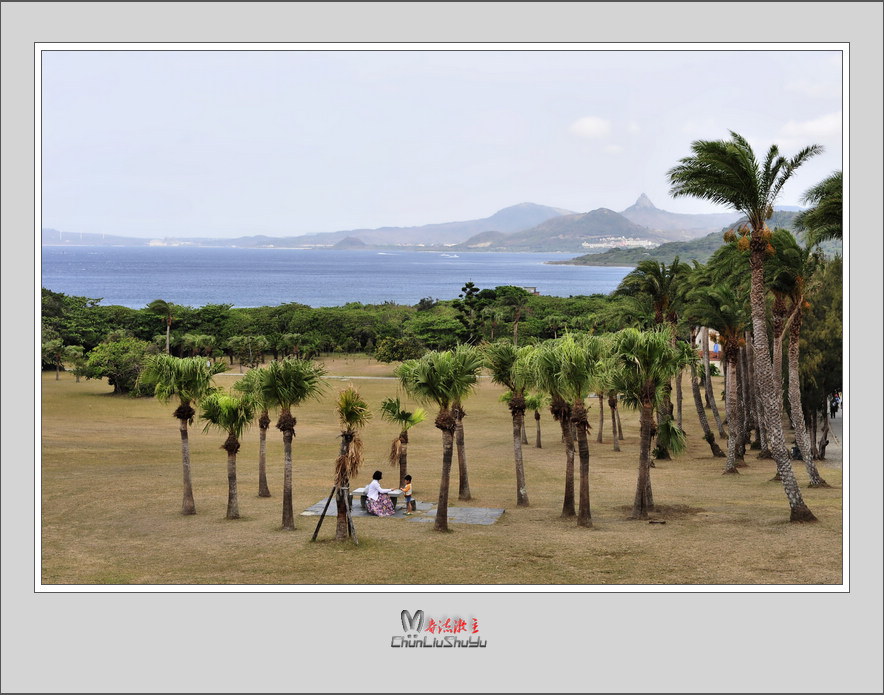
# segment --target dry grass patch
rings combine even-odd
[[[795,468],[807,503],[820,523],[792,525],[781,483],[770,482],[775,464],[750,457],[738,476],[722,476],[723,460],[712,458],[691,412],[684,407],[689,451],[652,469],[657,525],[628,519],[635,487],[638,452],[638,416],[623,410],[626,439],[614,453],[606,419],[604,443],[590,442],[592,529],[578,529],[575,520],[560,518],[564,485],[564,453],[557,425],[543,412],[543,449],[535,449],[532,417],[524,452],[529,507],[516,507],[510,414],[497,399],[503,390],[483,379],[476,395],[465,402],[468,469],[473,500],[459,502],[456,459],[452,470],[451,505],[507,509],[493,526],[452,524],[450,533],[435,533],[433,525],[400,519],[355,518],[359,544],[333,542],[334,518],[326,518],[317,543],[309,542],[319,517],[299,516],[301,511],[328,496],[340,440],[330,398],[347,380],[334,379],[324,400],[294,410],[298,423],[293,444],[295,531],[282,531],[282,436],[272,425],[267,435],[269,498],[258,498],[258,426],[245,433],[237,460],[240,520],[225,520],[227,493],[226,460],[221,434],[205,434],[197,421],[190,434],[196,516],[180,515],[182,492],[180,442],[171,404],[113,396],[105,383],[75,381],[69,374],[56,381],[53,372],[43,378],[41,438],[41,576],[43,584],[246,585],[474,584],[479,585],[645,585],[838,584],[842,582],[842,497],[840,468],[820,466],[831,488],[807,489],[804,468]],[[409,464],[418,500],[433,502],[438,498],[442,437],[429,420],[410,431]],[[365,377],[352,382],[376,412],[382,398],[397,394],[391,366],[361,357],[342,357],[326,362],[332,375]],[[364,432],[366,464],[352,485],[364,486],[375,469],[383,470],[387,482],[395,485],[397,473],[385,460],[397,430],[376,415]],[[240,376],[233,372],[218,379],[227,386]],[[593,406],[589,414],[595,428],[597,412]]]

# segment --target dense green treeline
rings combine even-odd
[[[210,358],[248,359],[247,351],[276,358],[290,354],[306,357],[333,352],[361,352],[373,354],[380,348],[399,347],[389,356],[392,361],[402,359],[401,350],[415,354],[434,349],[446,349],[460,343],[513,335],[516,322],[519,339],[530,342],[555,337],[564,331],[606,330],[619,327],[625,314],[616,310],[623,300],[604,295],[568,297],[534,296],[517,287],[468,290],[458,299],[441,301],[427,298],[412,306],[389,303],[375,305],[353,302],[341,307],[316,308],[296,303],[252,308],[237,308],[230,304],[210,304],[200,307],[172,305],[169,332],[170,353],[177,356],[204,355]],[[140,309],[101,305],[98,299],[61,294],[42,288],[42,316],[43,342],[55,339],[65,346],[78,345],[88,354],[111,336],[115,339],[132,339],[149,344],[149,350],[165,350],[166,316],[147,307]],[[54,366],[52,358],[44,356],[45,366]],[[379,359],[389,353],[381,349]]]

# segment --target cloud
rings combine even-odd
[[[586,138],[601,138],[606,136],[610,133],[611,125],[609,121],[593,116],[588,116],[579,119],[570,126],[570,131],[578,136]]]
[[[623,146],[612,144],[605,147],[604,151],[609,154],[620,154],[623,150]]]
[[[635,134],[640,132],[640,127],[637,121],[631,121],[627,127],[628,132]]]
[[[816,139],[840,136],[842,129],[842,113],[840,110],[834,113],[825,115],[809,121],[789,121],[781,128],[780,135],[789,140]]]
[[[841,98],[841,86],[838,84],[805,80],[791,82],[786,85],[786,90],[815,98],[819,97],[824,98]]]

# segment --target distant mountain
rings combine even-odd
[[[472,237],[455,248],[466,250],[480,248],[497,251],[522,251],[543,252],[578,251],[593,248],[606,249],[631,240],[638,244],[644,243],[654,246],[666,240],[613,211],[603,207],[586,213],[563,215],[547,220],[527,230],[510,234],[495,236],[483,235]]]
[[[307,235],[297,237],[298,245],[323,247],[332,246],[343,238],[350,237],[361,241],[368,245],[379,246],[401,245],[412,246],[446,246],[462,242],[477,234],[490,231],[513,233],[528,229],[549,219],[564,215],[573,214],[571,211],[529,203],[523,203],[500,210],[490,217],[476,220],[431,224],[412,227],[386,227],[374,229],[362,229]]]
[[[740,217],[739,213],[686,214],[669,212],[656,208],[647,196],[643,192],[635,204],[619,213],[636,224],[646,227],[669,240],[676,241],[694,239],[718,230],[723,226],[731,224]]]

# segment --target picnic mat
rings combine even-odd
[[[501,508],[448,507],[448,521],[452,523],[460,523],[486,525],[494,524],[505,510]],[[405,511],[404,504],[397,505],[394,516],[385,518],[405,518],[410,521],[425,522],[435,522],[436,510],[436,503],[416,501],[416,511],[413,516],[405,517]],[[327,498],[316,503],[301,513],[302,516],[320,516],[326,504]],[[358,499],[354,498],[351,513],[352,518],[372,516],[363,510]],[[334,499],[332,499],[325,516],[337,517],[337,507]]]

